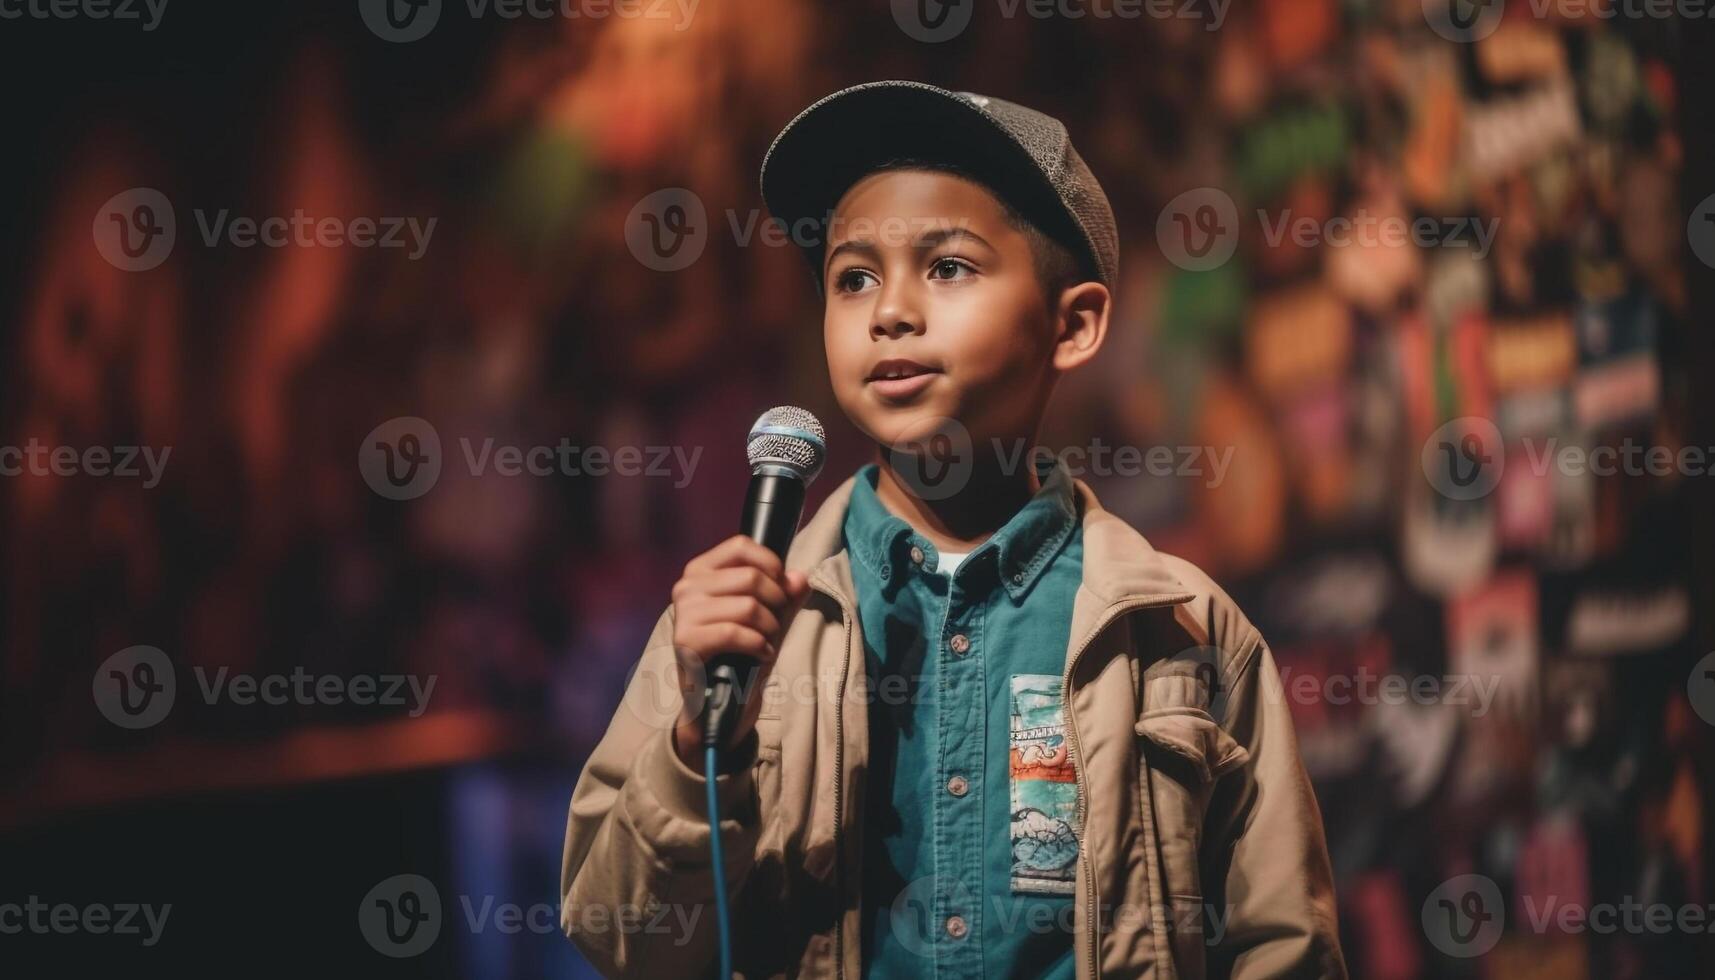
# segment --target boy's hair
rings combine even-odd
[[[1080,259],[1073,247],[1046,232],[1028,217],[993,185],[968,169],[952,163],[913,157],[897,157],[881,163],[864,176],[880,173],[904,171],[923,171],[947,174],[978,185],[997,201],[1009,226],[1025,235],[1030,245],[1036,276],[1051,305],[1064,289],[1074,284],[1100,278],[1087,262]]]

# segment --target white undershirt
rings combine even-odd
[[[969,556],[970,552],[954,553],[939,551],[937,570],[950,577],[954,575],[960,564]]]

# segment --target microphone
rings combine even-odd
[[[741,515],[740,531],[771,550],[784,561],[802,515],[806,487],[818,476],[825,459],[825,429],[812,413],[794,406],[780,406],[762,413],[747,436],[746,451],[752,474]],[[709,659],[704,693],[703,746],[717,748],[724,747],[737,723],[759,667],[757,659],[744,654],[721,654]]]

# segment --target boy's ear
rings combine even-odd
[[[1100,282],[1087,281],[1062,289],[1056,305],[1055,320],[1058,333],[1053,356],[1054,367],[1061,372],[1069,371],[1091,360],[1102,346],[1107,332],[1112,301],[1108,288]]]

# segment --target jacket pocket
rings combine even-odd
[[[1166,929],[1177,976],[1199,980],[1205,975],[1206,924],[1199,859],[1204,823],[1215,781],[1250,758],[1248,753],[1202,707],[1174,706],[1152,709],[1137,719],[1135,730],[1140,739],[1140,790],[1147,802],[1146,827],[1152,829],[1159,857],[1157,872],[1162,894],[1151,899],[1159,904],[1159,914],[1151,917]]]
[[[1191,706],[1175,706],[1149,710],[1136,721],[1135,732],[1144,737],[1152,748],[1151,761],[1174,771],[1183,783],[1197,783],[1207,787],[1224,774],[1248,760],[1248,750],[1241,746],[1203,709]]]

